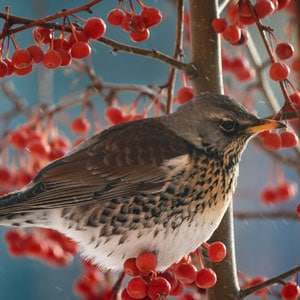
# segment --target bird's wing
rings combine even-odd
[[[88,205],[96,202],[107,201],[117,198],[129,197],[141,192],[150,193],[159,192],[170,179],[172,170],[176,168],[184,167],[188,162],[188,144],[165,126],[161,119],[153,118],[119,125],[106,130],[88,140],[72,151],[66,156],[53,162],[40,171],[29,187],[25,189],[12,198],[10,204],[4,202],[0,198],[0,212],[7,205],[12,206],[19,211],[25,211],[29,209],[40,209],[57,208],[78,205]]]

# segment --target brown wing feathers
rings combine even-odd
[[[6,206],[12,206],[19,211],[29,209],[40,209],[89,204],[101,201],[108,201],[115,197],[126,197],[134,195],[140,188],[150,192],[159,191],[164,184],[169,179],[165,169],[160,167],[164,161],[187,153],[187,147],[185,142],[165,127],[159,118],[135,121],[116,126],[104,131],[88,140],[68,155],[54,162],[42,169],[32,183],[21,193],[11,195],[0,199],[0,214]]]

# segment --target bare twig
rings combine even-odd
[[[295,211],[264,211],[266,212],[260,211],[253,211],[251,212],[234,212],[234,217],[238,219],[248,220],[251,219],[262,219],[260,220],[267,219],[288,219],[296,221],[300,221],[300,218]]]
[[[243,299],[247,296],[252,294],[261,289],[269,286],[273,284],[279,283],[285,279],[286,278],[300,271],[300,266],[296,266],[298,267],[293,268],[286,272],[280,274],[274,277],[256,285],[245,289],[240,290],[238,299]]]
[[[9,18],[10,25],[19,24],[25,24],[21,26],[14,29],[11,29],[8,33],[6,32],[0,34],[0,39],[2,39],[9,34],[14,34],[36,26],[42,26],[47,23],[65,16],[75,14],[82,11],[86,11],[91,12],[91,7],[102,1],[103,0],[93,0],[88,3],[76,8],[69,10],[62,10],[61,12],[57,13],[54,14],[41,19],[35,20],[10,15]],[[6,21],[7,15],[8,14],[4,13],[0,13],[0,18],[5,19]]]
[[[183,38],[183,32],[184,26],[183,28],[184,7],[183,2],[182,0],[178,0],[177,5],[177,13],[176,32],[175,45],[174,49],[173,58],[177,60],[180,55],[181,57]],[[174,91],[174,87],[176,75],[176,70],[173,66],[170,71],[168,80],[166,85],[168,89],[166,107],[166,113],[168,114],[171,112],[172,102]]]

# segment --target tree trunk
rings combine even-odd
[[[218,16],[218,0],[190,0],[190,18],[191,40],[191,62],[195,67],[197,71],[197,75],[191,79],[193,83],[195,94],[203,92],[223,93],[223,85],[221,69],[221,53],[220,40],[218,36],[214,31],[211,25],[212,20]],[[213,235],[212,240],[222,241],[227,247],[227,256],[221,263],[215,264],[210,263],[210,267],[214,269],[218,277],[216,286],[208,290],[208,300],[222,300],[238,298],[239,289],[236,270],[235,255],[233,222],[232,211],[232,204],[227,211],[220,226]]]

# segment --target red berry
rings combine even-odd
[[[128,13],[127,13],[123,19],[122,18],[121,26],[124,31],[129,32],[129,23],[131,19],[131,17],[132,15]]]
[[[11,172],[6,168],[4,167],[0,167],[0,185],[9,185],[12,178]]]
[[[91,39],[98,39],[103,36],[106,30],[106,25],[102,18],[91,17],[93,18],[89,18],[83,28],[83,32]]]
[[[14,73],[14,69],[12,61],[8,58],[6,58],[3,60],[7,65],[7,71],[6,76],[9,76],[13,74]]]
[[[252,16],[251,10],[250,9],[248,5],[245,1],[240,1],[238,5],[238,11],[239,19],[244,18],[252,18],[254,20]]]
[[[93,297],[96,293],[96,287],[93,285],[91,285],[88,279],[84,277],[81,277],[80,279],[75,282],[74,289],[77,294],[83,296],[84,298]]]
[[[145,22],[144,21],[141,16],[137,15],[132,15],[129,22],[128,27],[129,25],[129,31],[133,33],[139,33],[143,32],[146,28]]]
[[[296,207],[296,212],[298,217],[300,217],[300,203],[298,203]]]
[[[127,289],[123,289],[123,291],[121,293],[121,300],[134,300],[134,298],[130,296],[129,295],[127,291]]]
[[[278,2],[278,10],[280,10],[284,8],[290,4],[291,0],[277,0]]]
[[[46,44],[50,43],[52,37],[52,33],[51,33],[50,29],[41,27],[35,27],[33,31],[33,35],[34,39],[37,44]]]
[[[287,148],[295,147],[298,143],[298,138],[293,132],[285,131],[280,134],[280,135],[282,147]]]
[[[141,15],[141,16],[145,23],[145,26],[148,28],[153,27],[159,24],[162,20],[162,14],[160,10],[155,7],[146,7],[142,10]]]
[[[197,276],[197,270],[195,266],[191,264],[185,263],[181,263],[183,264],[179,264],[176,269],[176,275],[179,280],[183,283],[186,284],[194,282]]]
[[[237,17],[238,11],[238,5],[234,2],[230,2],[230,4],[228,5],[226,13],[231,23],[235,23]]]
[[[281,148],[281,139],[278,133],[275,133],[269,132],[267,133],[266,133],[263,139],[263,144],[266,149],[270,150],[275,151]]]
[[[277,195],[277,191],[274,189],[270,187],[266,187],[261,191],[260,196],[261,200],[264,204],[269,205],[273,205],[278,199]]]
[[[176,96],[175,95],[177,101],[181,104],[183,104],[187,102],[193,98],[194,96],[194,92],[192,87],[190,86],[184,86],[186,87],[182,87],[177,91]]]
[[[46,252],[48,247],[48,245],[46,241],[42,239],[39,235],[36,234],[35,235],[33,231],[26,239],[25,248],[26,253],[31,256],[36,257],[40,256],[40,254]]]
[[[178,283],[178,281],[175,275],[171,272],[166,271],[162,273],[158,276],[164,278],[169,282],[171,287],[171,291],[172,291],[177,287]]]
[[[8,69],[8,68],[7,64],[4,60],[0,59],[0,78],[5,77],[7,75]]]
[[[75,119],[71,122],[71,129],[74,133],[79,134],[85,134],[89,131],[90,127],[90,123],[88,119],[80,117]]]
[[[126,289],[129,296],[135,299],[141,299],[147,296],[148,290],[148,286],[146,282],[141,278],[139,277],[137,277],[132,279],[128,282],[127,287]]]
[[[156,277],[151,280],[148,287],[148,294],[149,298],[154,300],[159,299],[165,299],[170,293],[171,288],[170,284],[165,278],[161,277]]]
[[[61,64],[62,59],[58,51],[49,49],[44,55],[42,61],[42,63],[44,67],[50,69],[54,69],[58,68]]]
[[[13,229],[8,231],[7,231],[4,236],[4,238],[7,243],[9,247],[9,253],[13,256],[21,256],[25,254],[25,247],[24,247],[27,237],[27,233],[20,229]]]
[[[50,152],[50,148],[49,145],[46,144],[40,140],[34,139],[27,144],[26,149],[30,154],[35,156],[43,158],[47,158]]]
[[[300,70],[300,60],[299,58],[295,58],[292,62],[291,67],[293,71],[299,72]]]
[[[150,272],[155,270],[157,266],[157,258],[155,254],[151,252],[144,252],[140,254],[139,254],[136,259],[136,265],[139,270],[143,273],[146,274]]]
[[[204,268],[199,271],[198,270],[197,276],[195,282],[198,287],[203,289],[207,289],[212,287],[216,284],[217,280],[217,277],[215,273],[212,269],[208,268]]]
[[[226,254],[226,246],[221,242],[214,242],[210,244],[208,250],[208,255],[209,259],[213,262],[220,262],[225,258]]]
[[[215,32],[218,33],[222,33],[225,29],[227,27],[227,23],[226,19],[222,18],[214,18],[212,22],[212,26]]]
[[[300,109],[300,94],[299,92],[295,92],[291,94],[290,93],[289,98],[292,103],[290,104],[291,103],[286,103],[285,110],[288,111],[292,111],[294,106],[295,109]]]
[[[15,130],[14,130],[10,132],[9,137],[8,135],[9,143],[15,148],[20,149],[24,149],[27,143],[27,135],[25,131],[20,128]]]
[[[294,46],[289,43],[279,43],[276,47],[275,51],[278,58],[284,60],[288,59],[292,57],[294,53]]]
[[[72,60],[72,58],[69,52],[69,51],[66,50],[62,48],[56,50],[59,54],[61,58],[61,62],[60,66],[67,66],[71,64]]]
[[[130,258],[126,260],[123,265],[123,269],[125,273],[126,274],[133,277],[141,274],[140,270],[137,268],[136,263],[136,258]]]
[[[150,33],[149,29],[146,29],[140,32],[130,32],[129,36],[131,40],[131,41],[139,43],[140,42],[142,42],[148,39],[149,39],[150,35]]]
[[[109,24],[113,26],[120,26],[122,23],[123,19],[125,16],[124,12],[121,10],[117,8],[112,10],[107,14],[107,17],[106,17]]]
[[[106,118],[114,125],[118,124],[122,122],[123,122],[123,113],[121,109],[115,106],[111,106],[106,109],[105,114]]]
[[[12,62],[15,68],[19,69],[23,69],[27,68],[32,65],[32,57],[29,51],[25,49],[16,49],[12,56]]]
[[[280,293],[283,299],[286,300],[297,300],[300,294],[299,286],[298,286],[296,282],[292,281],[288,281],[285,285],[282,286]]]
[[[24,76],[30,74],[33,70],[33,66],[32,64],[28,66],[28,67],[20,69],[18,68],[14,68],[14,74],[18,76]]]
[[[69,43],[66,39],[60,38],[56,38],[58,39],[54,39],[52,43],[52,47],[54,50],[58,50],[63,49],[67,51],[68,51],[70,47]]]
[[[88,37],[85,32],[81,31],[77,31],[73,32],[69,37],[68,44],[68,49],[70,49],[75,43],[80,42],[86,42],[87,44],[88,40]]]
[[[270,0],[257,0],[256,5],[255,3],[254,8],[257,14],[258,18],[262,19],[268,16],[274,12],[275,11],[275,7],[274,3]]]
[[[15,182],[16,187],[21,188],[27,184],[31,181],[33,177],[31,173],[24,169],[19,169],[16,175],[16,184]]]
[[[173,290],[171,287],[170,295],[173,296],[177,296],[183,294],[185,286],[184,285],[181,281],[177,280],[177,284],[175,288]]]
[[[296,196],[297,192],[297,184],[293,182],[290,182],[287,181],[280,183],[278,187],[277,188],[277,198],[283,201],[287,201],[292,199]]]
[[[73,44],[71,48],[71,56],[75,59],[82,59],[88,57],[91,53],[91,48],[87,42],[83,42],[79,41]]]
[[[36,63],[36,64],[41,62],[43,57],[43,51],[39,46],[35,45],[29,45],[31,46],[27,47],[27,51],[30,53],[34,63]]]
[[[232,25],[227,26],[223,32],[222,35],[225,40],[232,44],[235,44],[239,42],[241,38],[241,29],[235,25],[231,24]]]

